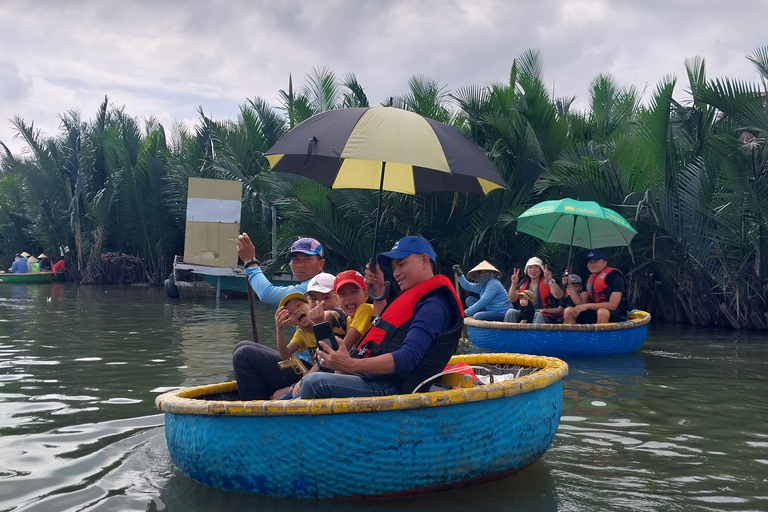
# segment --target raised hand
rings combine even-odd
[[[454,273],[454,274],[458,276],[462,276],[463,274],[459,265],[457,263],[455,266],[454,264],[452,268]]]
[[[511,282],[513,290],[514,289],[516,289],[519,281],[520,270],[519,268],[515,268],[513,273],[511,277]]]
[[[246,232],[241,233],[238,237],[236,246],[238,255],[243,262],[247,262],[256,258],[255,247]]]
[[[554,282],[552,272],[549,270],[548,265],[544,264],[544,278],[546,282],[550,283]]]
[[[372,287],[374,295],[379,296],[384,292],[384,287],[385,279],[383,273],[378,265],[376,267],[375,272],[370,269],[370,263],[366,264],[365,276],[365,281],[367,285]]]
[[[317,305],[313,308],[311,308],[308,315],[314,324],[325,321],[325,314],[324,307],[325,301],[319,301]]]
[[[290,312],[284,307],[279,307],[275,313],[275,323],[277,330],[282,329],[283,326],[288,323],[288,319],[290,316]]]

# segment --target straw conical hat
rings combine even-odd
[[[25,251],[26,252],[22,252],[21,255],[22,256],[25,258],[29,258],[30,256],[30,254]]]
[[[467,279],[474,279],[478,271],[490,271],[495,272],[499,276],[503,273],[486,260],[485,260],[467,272]]]
[[[34,256],[30,256],[28,259],[28,263],[36,263],[39,261]]]
[[[42,253],[37,257],[39,261],[39,259],[48,258],[44,253]]]

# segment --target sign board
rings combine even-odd
[[[227,268],[234,268],[237,264],[236,242],[239,233],[242,195],[242,183],[237,181],[189,178],[185,239],[184,262],[195,264]]]

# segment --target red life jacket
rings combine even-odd
[[[543,308],[544,309],[553,309],[559,306],[557,299],[552,294],[549,286],[542,277],[539,281],[539,286],[538,290]],[[530,278],[528,278],[519,286],[518,290],[527,290],[530,283]],[[545,316],[552,318],[557,318],[553,315],[544,313]]]
[[[401,293],[373,321],[373,325],[356,348],[351,351],[352,357],[365,358],[393,352],[401,346],[412,323],[415,309],[418,303],[432,294],[441,294],[448,299],[451,304],[456,320],[450,328],[437,336],[419,363],[412,371],[398,375],[403,381],[402,393],[409,393],[422,381],[442,370],[456,349],[463,325],[463,308],[450,280],[442,275],[436,275]]]
[[[606,267],[598,274],[594,274],[590,275],[587,285],[587,290],[591,302],[596,303],[601,303],[608,302],[610,298],[606,293],[607,286],[606,279],[611,273],[616,272],[623,278],[624,278],[623,274],[618,269]],[[622,299],[626,298],[626,293],[624,293]]]
[[[446,287],[461,311],[461,317],[463,317],[463,309],[450,280],[442,275],[437,275],[420,283],[397,296],[384,310],[381,314],[373,320],[373,326],[359,344],[356,351],[358,356],[363,358],[391,352],[400,346],[411,323],[416,305],[427,295],[438,290],[442,287]],[[385,347],[393,342],[397,343],[397,347]],[[402,336],[394,336],[399,332]]]

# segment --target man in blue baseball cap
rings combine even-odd
[[[382,296],[384,289],[384,276],[379,267],[392,267],[393,275],[401,290],[398,296],[390,303],[385,299],[374,302],[375,319],[371,328],[358,345],[349,352],[342,350],[334,351],[327,343],[319,342],[318,359],[322,367],[337,371],[333,374],[317,372],[306,376],[301,387],[301,399],[392,395],[410,393],[425,380],[442,371],[456,349],[463,325],[463,308],[450,280],[442,275],[435,275],[435,251],[426,239],[416,236],[407,236],[398,241],[391,250],[377,256],[378,267],[373,271],[369,268],[366,272],[366,282],[373,287],[374,296]]]
[[[569,295],[576,306],[565,309],[563,320],[565,324],[594,324],[625,321],[629,307],[627,295],[628,289],[627,280],[619,270],[607,266],[607,256],[603,250],[591,250],[587,256],[587,266],[591,274],[587,283],[586,290],[579,294],[576,290],[573,283],[569,281],[568,286]]]
[[[256,255],[255,248],[246,232],[238,236],[237,251],[239,256],[243,261],[247,279],[261,301],[276,306],[282,298],[291,293],[305,293],[310,280],[322,272],[325,263],[322,243],[313,238],[300,238],[293,243],[289,252],[290,268],[296,280],[300,281],[298,285],[284,286],[274,286],[263,273]]]

